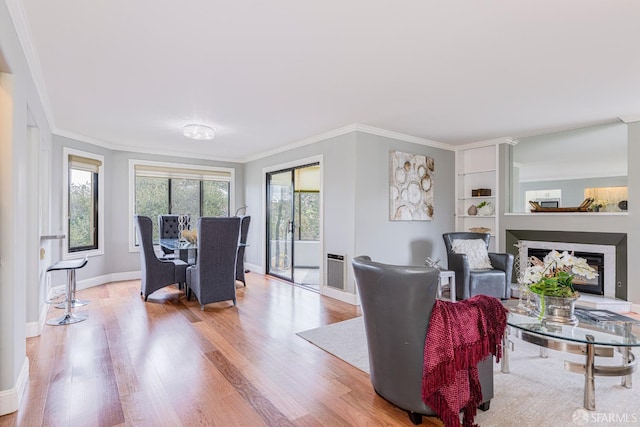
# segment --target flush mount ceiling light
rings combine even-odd
[[[183,127],[183,135],[188,138],[192,139],[201,140],[210,140],[214,139],[215,134],[214,129],[208,126],[200,124],[188,124]]]

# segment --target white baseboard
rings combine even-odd
[[[26,338],[36,337],[40,335],[45,323],[48,310],[48,304],[45,303],[42,307],[40,311],[40,317],[38,321],[34,322],[27,322],[26,327]]]
[[[121,281],[141,279],[141,271],[132,271],[130,272],[113,273],[82,280],[76,282],[76,290],[81,290],[96,286],[102,285],[107,283]],[[62,284],[51,288],[50,294],[52,292],[63,291],[66,284]]]
[[[322,286],[322,292],[321,290],[322,295],[330,297],[336,299],[340,301],[354,305],[360,305],[360,301],[358,295],[342,291],[326,286]]]
[[[0,416],[8,414],[17,411],[19,407],[27,385],[29,377],[29,359],[25,357],[21,370],[16,382],[16,385],[10,389],[0,391]]]
[[[257,265],[245,262],[244,267],[245,265],[245,270],[249,269],[252,273],[253,272],[261,274],[265,274],[265,272],[262,266]]]

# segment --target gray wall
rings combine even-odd
[[[446,266],[446,253],[442,237],[443,233],[453,231],[455,226],[453,216],[455,199],[454,194],[454,172],[455,152],[364,133],[357,133],[356,178],[355,255],[370,255],[372,259],[387,263],[406,265],[424,265],[426,257],[442,259],[441,265]],[[389,221],[389,155],[390,151],[401,151],[434,158],[435,169],[434,190],[434,216],[432,221]]]
[[[62,232],[63,226],[62,191],[63,161],[62,156],[63,146],[104,156],[105,228],[104,255],[91,257],[87,266],[77,271],[77,281],[118,273],[140,271],[140,260],[138,252],[129,252],[128,240],[129,236],[129,163],[130,159],[233,168],[235,169],[235,206],[231,206],[231,211],[244,204],[244,168],[243,164],[186,158],[112,150],[69,138],[55,135],[53,141],[52,187],[53,191],[53,222]],[[65,282],[65,276],[61,273],[52,278],[53,287]]]
[[[265,269],[264,251],[265,239],[263,208],[263,170],[313,156],[322,155],[323,183],[323,263],[327,252],[346,255],[348,278],[347,291],[354,293],[354,283],[349,262],[354,256],[365,255],[386,263],[422,265],[427,256],[446,258],[441,233],[453,230],[454,182],[454,152],[360,132],[353,132],[250,162],[245,165],[246,198],[250,213],[253,217],[248,240],[250,246],[246,253],[247,262]],[[434,221],[389,221],[389,153],[392,149],[434,157],[436,168]]]

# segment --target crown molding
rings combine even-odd
[[[516,145],[519,141],[512,137],[502,137],[500,138],[491,139],[489,140],[479,141],[467,144],[454,146],[456,151],[483,147],[493,145],[503,144]]]
[[[245,158],[242,162],[246,163],[304,146],[353,132],[361,132],[403,141],[432,147],[451,151],[455,151],[455,146],[448,144],[387,130],[357,123],[355,123],[296,142],[282,146],[278,148]]]
[[[55,135],[68,138],[115,151],[122,151],[146,154],[163,155],[172,157],[176,157],[192,159],[201,159],[224,162],[237,163],[243,163],[242,159],[234,158],[227,158],[205,154],[201,152],[192,152],[182,149],[179,151],[159,148],[157,147],[149,148],[123,144],[118,144],[104,141],[61,129],[56,129],[51,132]]]
[[[354,123],[331,131],[307,138],[300,141],[285,145],[272,150],[266,151],[255,155],[249,156],[243,159],[243,163],[246,163],[277,154],[325,140],[331,138],[337,137],[357,130]]]
[[[632,115],[620,116],[619,119],[626,124],[637,122],[639,122],[640,120],[640,114],[630,114]]]
[[[44,113],[51,129],[55,128],[55,123],[50,101],[43,76],[42,70],[35,46],[31,37],[31,32],[22,1],[18,0],[6,0],[6,4],[12,21],[22,48],[30,73],[39,96]]]
[[[364,132],[369,134],[381,136],[417,144],[450,151],[455,151],[455,146],[450,144],[435,141],[423,138],[397,132],[387,130],[357,123],[354,125],[357,131]]]

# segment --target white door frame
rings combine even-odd
[[[270,166],[262,169],[262,191],[261,226],[261,238],[264,244],[261,245],[261,259],[264,263],[263,272],[265,275],[267,271],[266,249],[268,240],[266,225],[267,182],[267,174],[272,172],[299,167],[311,164],[318,163],[320,168],[320,205],[319,209],[320,215],[320,248],[319,273],[319,285],[320,293],[323,293],[324,274],[325,264],[322,259],[324,252],[324,217],[323,213],[324,195],[323,186],[324,182],[323,175],[323,155],[318,155]]]

